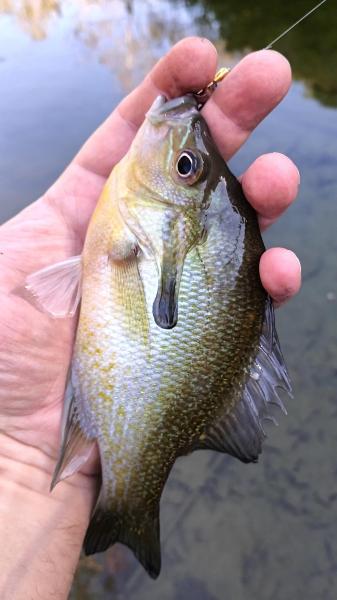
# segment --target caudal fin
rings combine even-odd
[[[104,551],[116,542],[123,543],[131,549],[139,561],[151,577],[156,579],[160,573],[161,565],[160,536],[159,513],[155,516],[147,516],[143,514],[135,515],[119,515],[113,512],[105,510],[102,506],[98,505],[92,518],[84,540],[84,550],[86,555]]]

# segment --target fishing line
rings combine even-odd
[[[225,77],[231,70],[230,68],[221,68],[216,74],[212,82],[202,89],[197,92],[192,93],[197,102],[197,106],[199,110],[202,108],[218,85]],[[321,1],[285,30],[266,46],[262,49],[268,50],[272,48],[275,43],[281,39],[300,23],[315,11],[328,0],[321,0]]]
[[[320,6],[324,4],[327,0],[323,0],[320,2],[304,15],[298,20],[294,23],[271,42],[263,49],[267,49],[265,50],[271,49],[273,45],[288,33],[301,22],[320,7]]]

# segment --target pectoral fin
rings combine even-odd
[[[147,345],[149,337],[149,322],[143,285],[138,266],[137,259],[134,255],[133,257],[117,262],[111,260],[110,265],[112,278],[111,279],[111,284],[113,291],[116,304],[116,309],[120,310],[121,318],[123,318],[128,334],[132,337],[140,340]]]
[[[81,256],[75,256],[61,262],[51,265],[31,274],[26,279],[23,290],[15,290],[18,292],[37,306],[37,307],[55,318],[71,317],[75,315],[81,296]]]
[[[274,311],[271,300],[267,299],[265,318],[259,351],[252,367],[244,389],[242,397],[232,412],[223,414],[208,428],[192,449],[211,449],[230,454],[244,462],[256,462],[262,449],[262,443],[266,436],[263,426],[263,421],[270,420],[276,424],[274,417],[269,412],[270,405],[276,405],[286,414],[285,408],[277,392],[277,388],[284,389],[291,397],[291,387],[287,370],[285,365],[275,327],[274,316]]]

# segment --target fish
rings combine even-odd
[[[291,385],[276,332],[273,305],[259,278],[259,262],[264,249],[256,213],[245,198],[241,185],[219,153],[193,94],[188,94],[172,100],[160,95],[151,106],[127,153],[111,172],[89,223],[82,254],[42,269],[28,276],[24,286],[37,306],[55,318],[67,318],[79,313],[75,344],[65,392],[61,448],[51,487],[81,469],[97,443],[99,450],[102,475],[101,489],[84,541],[85,554],[103,551],[118,541],[130,548],[151,577],[156,579],[161,569],[159,508],[162,492],[176,459],[198,450],[208,449],[229,454],[246,463],[257,462],[265,436],[264,421],[273,418],[270,408],[274,403],[285,411],[278,389],[283,389],[291,396]]]

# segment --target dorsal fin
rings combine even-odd
[[[268,298],[266,305],[265,318],[260,343],[259,351],[252,366],[240,400],[233,411],[225,414],[209,427],[197,442],[193,449],[211,449],[230,454],[245,462],[256,462],[262,448],[262,443],[266,436],[263,426],[263,420],[270,420],[277,424],[274,418],[269,412],[269,405],[276,405],[286,414],[285,408],[277,392],[277,388],[284,389],[291,397],[291,387],[287,371],[282,354],[275,326],[274,311],[272,301]]]

